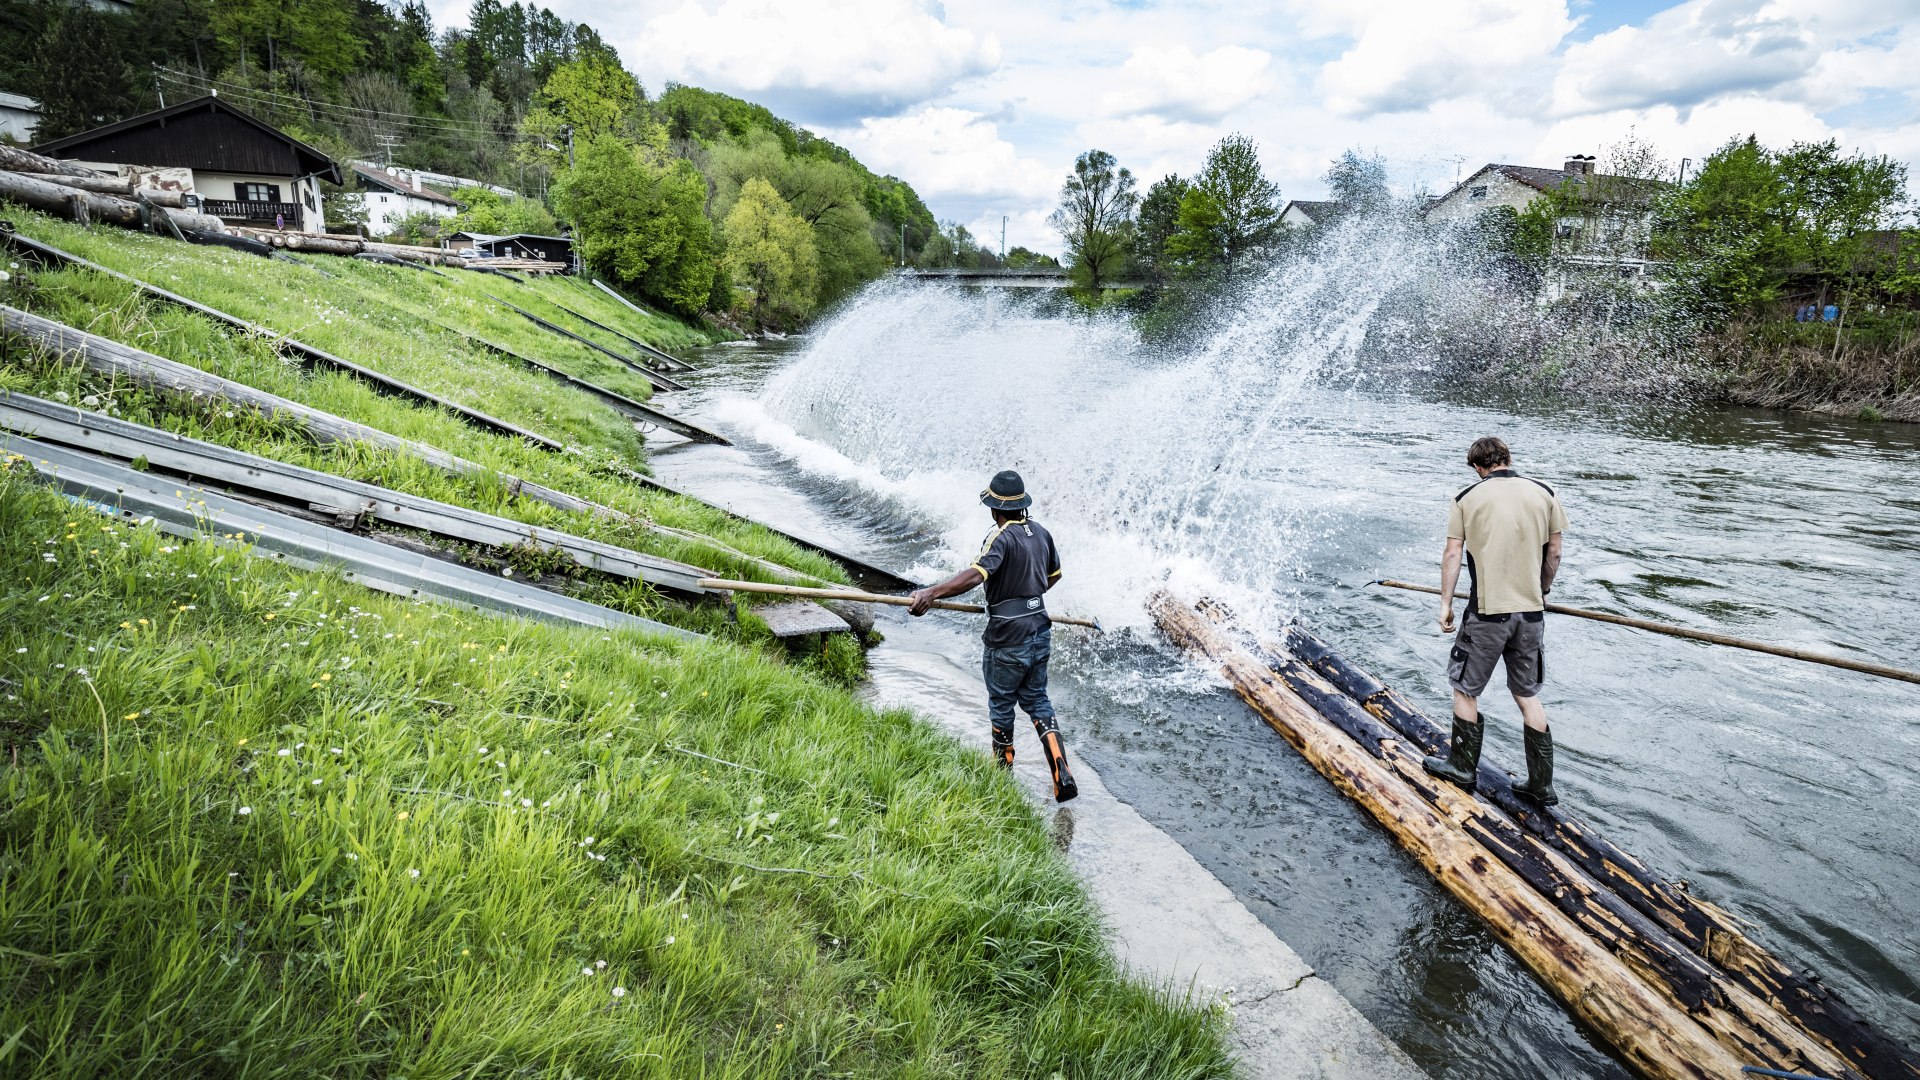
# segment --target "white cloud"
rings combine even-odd
[[[1795,141],[1822,140],[1835,131],[1809,107],[1750,94],[1722,98],[1704,105],[1684,107],[1663,105],[1645,109],[1609,111],[1560,120],[1547,130],[1535,147],[1535,162],[1556,164],[1567,154],[1584,152],[1604,156],[1606,148],[1621,141],[1628,133],[1653,146],[1676,165],[1680,157],[1689,157],[1696,167],[1705,156],[1733,138],[1754,134],[1764,143],[1779,148]]]
[[[1103,96],[1103,102],[1111,112],[1123,115],[1153,114],[1178,120],[1205,122],[1216,120],[1259,96],[1269,83],[1266,73],[1272,55],[1266,51],[1230,44],[1199,55],[1184,44],[1168,46],[1138,46],[1120,70],[1121,87]]]
[[[939,5],[911,0],[721,0],[687,0],[677,8],[654,17],[629,52],[645,75],[729,92],[763,103],[802,122],[837,123],[864,116],[891,115],[950,92],[959,81],[990,72],[1000,63],[999,43],[994,36],[947,24]]]
[[[1642,26],[1625,26],[1570,47],[1554,84],[1553,108],[1556,115],[1567,116],[1624,108],[1670,105],[1683,110],[1722,95],[1765,90],[1796,80],[1811,71],[1821,57],[1812,32],[1797,21],[1761,14],[1762,0],[1694,0],[1655,15]]]
[[[930,106],[906,115],[864,119],[858,128],[828,131],[824,134],[849,148],[870,169],[903,177],[926,199],[957,196],[1035,200],[1049,198],[1061,180],[1057,170],[1022,155],[1000,133],[997,125],[978,112],[959,108]]]
[[[1177,173],[1190,176],[1197,171],[1206,153],[1228,130],[1216,125],[1164,119],[1158,116],[1149,115],[1100,120],[1078,125],[1077,134],[1086,147],[1096,147],[1115,155],[1120,164],[1133,172],[1143,195],[1147,186],[1168,173]]]
[[[1418,110],[1437,102],[1461,97],[1488,96],[1513,103],[1517,112],[1534,106],[1527,89],[1543,80],[1556,48],[1575,27],[1564,0],[1432,0],[1415,4],[1399,0],[1359,0],[1343,5],[1329,5],[1323,15],[1355,38],[1351,47],[1322,69],[1320,83],[1326,107],[1346,115]]]

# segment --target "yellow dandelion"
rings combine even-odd
[[[119,624],[120,628],[124,629],[128,629],[132,627],[132,623],[124,621]]]
[[[321,684],[316,681],[310,684],[310,688],[320,688]]]
[[[243,746],[247,744],[248,740],[247,738],[241,738],[237,740],[237,745]]]
[[[140,715],[138,711],[127,714],[123,717],[124,720],[131,721],[137,719]]]
[[[271,612],[265,614],[264,619],[267,620],[272,620],[276,618],[276,614]]]
[[[403,810],[398,812],[396,816],[398,820],[404,821],[410,819],[410,812]]]
[[[144,626],[149,625],[149,620],[145,618],[139,618],[137,621],[139,625]]]
[[[319,677],[321,681],[330,681],[332,677],[332,673],[322,673]]]

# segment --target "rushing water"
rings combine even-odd
[[[1370,386],[1361,343],[1418,261],[1385,249],[1358,275],[1353,265],[1275,275],[1205,347],[1171,357],[1143,348],[1121,323],[1042,317],[1021,298],[924,286],[878,285],[804,341],[710,352],[701,386],[675,402],[729,431],[740,448],[687,447],[655,459],[664,476],[930,580],[967,562],[988,522],[975,495],[995,469],[1019,468],[1062,548],[1067,572],[1050,607],[1098,616],[1117,631],[1098,641],[1063,633],[1054,677],[1069,744],[1099,767],[1113,790],[1190,849],[1258,915],[1437,1077],[1625,1076],[1479,924],[1234,697],[1158,640],[1141,607],[1154,587],[1225,598],[1249,626],[1297,618],[1442,717],[1445,651],[1429,597],[1360,588],[1374,576],[1434,580],[1448,497],[1472,478],[1462,461],[1472,437],[1498,433],[1513,446],[1519,468],[1557,485],[1572,521],[1556,600],[1920,669],[1920,431],[1784,414],[1606,402],[1489,403]],[[1757,924],[1756,935],[1797,965],[1814,969],[1895,1037],[1920,1042],[1920,687],[1562,618],[1550,624],[1547,704],[1557,736],[1563,802],[1623,846]],[[1519,769],[1519,719],[1497,682],[1486,699],[1491,760]],[[960,664],[976,663],[974,628],[952,619],[932,638]]]

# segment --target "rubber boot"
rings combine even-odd
[[[1064,803],[1077,797],[1078,789],[1069,769],[1063,743],[1054,717],[1034,720],[1034,726],[1047,761],[1054,789],[1056,802]]]
[[[1528,773],[1527,782],[1513,786],[1514,793],[1528,801],[1544,807],[1556,806],[1559,800],[1553,787],[1554,749],[1550,730],[1539,731],[1527,727],[1524,732],[1524,747]]]
[[[1012,769],[1015,757],[1013,735],[1011,728],[1003,732],[996,727],[992,732],[992,753],[995,760],[1003,769]]]
[[[1482,746],[1484,722],[1469,722],[1455,714],[1448,756],[1426,756],[1422,763],[1425,771],[1472,792],[1477,787],[1477,772]]]

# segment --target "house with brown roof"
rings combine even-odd
[[[325,154],[211,94],[34,146],[34,152],[117,175],[161,173],[168,177],[168,186],[199,195],[202,211],[233,224],[316,232],[323,229],[320,181],[343,182],[339,166]]]
[[[1581,183],[1594,175],[1595,159],[1590,155],[1575,155],[1568,158],[1560,169],[1489,163],[1447,192],[1429,203],[1424,211],[1425,220],[1437,223],[1464,221],[1491,207],[1504,206],[1520,211],[1545,194],[1570,182]]]
[[[452,217],[459,212],[459,204],[447,194],[424,185],[418,172],[391,166],[381,167],[355,161],[351,166],[353,176],[362,190],[361,199],[367,214],[367,228],[372,236],[385,236],[396,230],[403,219],[410,215],[423,213],[438,218]]]

